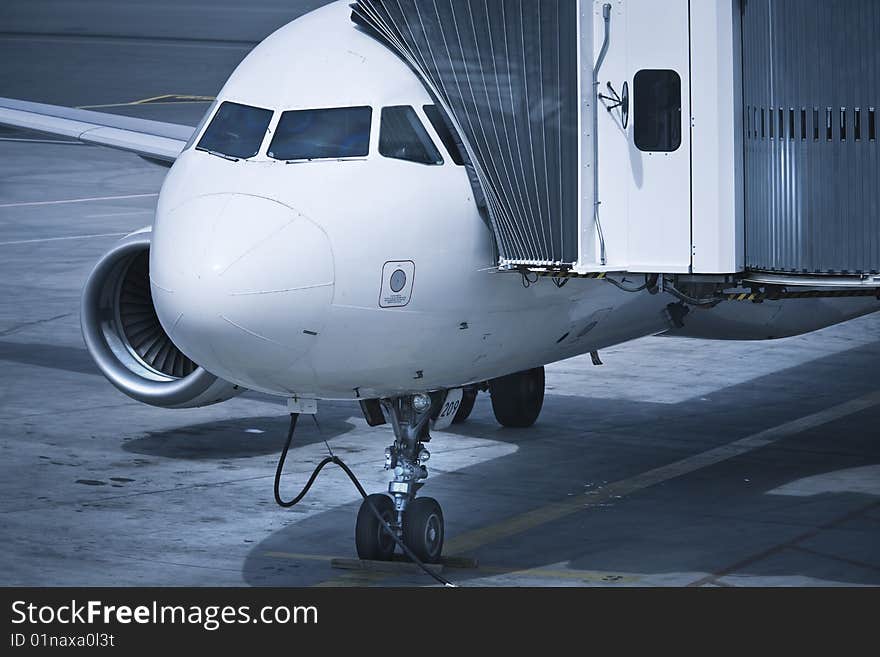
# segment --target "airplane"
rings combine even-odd
[[[839,298],[819,294],[798,298],[749,288],[704,300],[682,292],[665,273],[598,272],[590,276],[499,267],[497,243],[476,198],[468,152],[437,99],[411,67],[384,44],[353,25],[348,1],[327,5],[289,23],[265,39],[237,66],[197,128],[0,98],[0,123],[127,151],[167,168],[152,224],[121,239],[97,262],[82,291],[81,319],[84,342],[102,373],[119,391],[140,402],[173,410],[220,403],[248,389],[286,398],[291,415],[316,413],[320,400],[357,400],[370,426],[391,423],[395,441],[386,451],[386,467],[393,473],[388,492],[368,495],[356,517],[356,551],[362,559],[391,560],[395,549],[385,524],[424,562],[440,561],[444,535],[443,512],[437,500],[417,494],[427,480],[430,433],[467,420],[479,391],[488,391],[496,420],[505,427],[527,428],[537,421],[544,401],[544,365],[583,354],[598,356],[599,350],[649,335],[745,340],[778,338],[805,333],[880,310],[876,291]]]

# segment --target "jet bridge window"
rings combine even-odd
[[[424,126],[413,108],[408,106],[383,107],[381,118],[381,128],[379,146],[379,151],[384,157],[431,165],[438,165],[443,163],[443,158],[431,140]]]
[[[367,106],[287,111],[282,114],[267,154],[274,159],[290,161],[364,157],[368,155],[372,115],[372,108]]]
[[[681,146],[681,79],[677,72],[670,70],[642,70],[637,72],[634,78],[634,142],[640,150],[650,152],[673,152]]]
[[[257,154],[273,114],[271,110],[258,108],[227,101],[221,104],[196,148],[213,154],[232,159],[244,159],[252,157]]]

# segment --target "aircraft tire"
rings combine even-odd
[[[477,388],[470,388],[465,390],[464,388],[461,403],[452,422],[454,424],[462,423],[466,421],[470,415],[474,407],[478,392]]]
[[[542,408],[544,396],[545,373],[543,367],[539,367],[490,380],[489,385],[493,410],[496,419],[503,427],[520,428],[526,428],[532,426],[537,420]]]
[[[367,560],[388,561],[392,559],[396,545],[394,540],[387,532],[370,508],[370,503],[389,524],[395,522],[396,514],[393,500],[388,496],[380,493],[369,495],[362,503],[357,516],[355,537],[357,552],[360,559]]]
[[[403,532],[404,541],[408,548],[424,563],[440,563],[445,530],[442,510],[439,504],[434,498],[426,497],[418,497],[409,502],[404,513]]]

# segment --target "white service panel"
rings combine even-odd
[[[383,308],[394,308],[407,306],[411,299],[415,275],[415,264],[411,261],[388,261],[383,266],[379,306]]]

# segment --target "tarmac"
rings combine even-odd
[[[488,396],[481,393],[470,421],[434,435],[427,493],[441,501],[446,518],[446,555],[466,558],[443,568],[444,576],[461,585],[550,586],[676,586],[879,585],[880,565],[880,313],[811,334],[772,342],[742,343],[651,337],[603,351],[599,368],[587,356],[548,366],[545,410],[531,430],[502,429],[494,421]],[[99,374],[83,344],[79,327],[79,295],[91,267],[118,237],[150,223],[165,170],[129,154],[8,130],[0,133],[0,535],[0,584],[24,586],[401,586],[434,584],[425,575],[402,568],[387,571],[339,569],[331,561],[355,558],[353,535],[359,495],[340,471],[327,471],[301,505],[288,511],[274,506],[271,486],[287,423],[284,401],[250,393],[208,409],[171,411],[143,406],[122,395]],[[260,38],[316,3],[288,2],[148,3],[9,0],[0,7],[0,95],[194,125],[233,68]],[[355,403],[321,403],[316,423],[302,421],[287,463],[286,495],[299,487],[329,446],[348,463],[371,492],[387,487],[383,450],[392,441],[388,427],[368,428]]]

